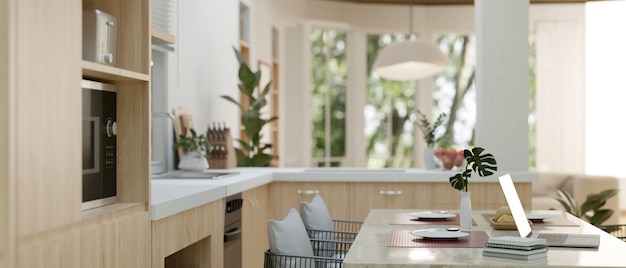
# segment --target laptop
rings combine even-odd
[[[600,239],[600,235],[582,234],[548,233],[533,233],[515,187],[509,173],[498,178],[506,200],[511,211],[516,226],[519,233],[520,237],[524,237],[541,238],[546,239],[550,247],[564,247],[587,248],[595,248],[599,247]]]

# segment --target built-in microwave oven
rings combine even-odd
[[[82,198],[82,209],[84,210],[102,206],[116,202],[116,158],[117,154],[116,145],[117,126],[116,117],[117,90],[115,85],[86,80],[82,80]]]

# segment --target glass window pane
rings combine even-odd
[[[314,159],[314,165],[321,166],[332,166],[343,165],[343,160],[336,160],[345,156],[346,117],[345,113],[346,101],[347,66],[345,50],[346,46],[346,33],[324,29],[315,29],[310,36],[312,48],[311,54],[312,88],[312,104],[313,142],[312,155]]]

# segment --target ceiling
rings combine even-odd
[[[474,3],[474,0],[325,0],[323,1],[346,2],[364,3],[379,4],[400,4],[407,5],[411,4],[418,5],[460,5],[458,4],[466,5],[470,5]],[[580,3],[596,1],[603,1],[601,0],[530,0],[530,3]]]

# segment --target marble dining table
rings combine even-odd
[[[626,243],[572,215],[561,211],[529,211],[536,214],[550,215],[554,220],[547,220],[532,225],[533,232],[599,234],[601,239],[599,248],[572,248],[550,247],[546,258],[538,260],[526,261],[505,258],[483,257],[484,244],[489,237],[506,236],[518,236],[517,230],[497,230],[492,227],[488,219],[495,211],[472,211],[474,226],[469,230],[461,230],[461,232],[469,232],[472,239],[465,242],[444,242],[420,243],[419,238],[410,236],[411,230],[430,229],[438,229],[445,230],[449,227],[458,227],[454,221],[434,221],[426,222],[406,220],[408,215],[418,210],[374,209],[371,210],[343,262],[345,268],[397,268],[420,267],[425,268],[462,267],[466,268],[479,267],[626,267]]]

